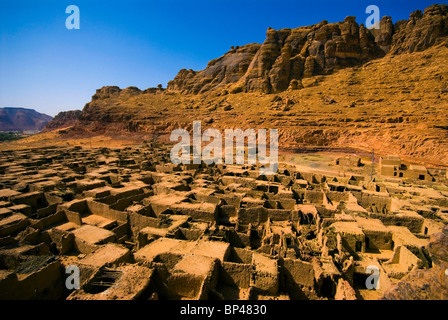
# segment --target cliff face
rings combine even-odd
[[[69,111],[59,112],[51,121],[47,123],[42,131],[45,132],[51,131],[63,128],[69,127],[75,124],[81,114],[81,110],[72,110],[74,111]]]
[[[165,90],[159,87],[142,90],[132,86],[124,89],[114,86],[99,88],[90,102],[86,104],[74,125],[63,133],[66,137],[74,137],[98,135],[133,137],[137,139],[151,139],[167,142],[172,130],[180,128],[191,130],[193,121],[201,120],[204,127],[212,127],[221,130],[231,128],[275,128],[279,130],[279,148],[321,147],[326,148],[350,148],[383,154],[398,154],[405,159],[448,166],[448,44],[446,15],[448,6],[435,6],[426,9],[424,13],[414,12],[408,21],[399,21],[394,25],[389,17],[382,18],[379,30],[372,32],[356,24],[354,18],[347,18],[344,22],[333,24],[323,22],[315,26],[280,30],[268,30],[267,40],[262,44],[251,44],[234,48],[222,57],[211,61],[204,71],[182,70]]]
[[[296,90],[290,89],[277,94],[265,94],[257,92],[226,94],[224,90],[213,90],[200,94],[184,94],[167,90],[140,90],[133,88],[104,87],[98,90],[83,110],[77,122],[67,133],[74,137],[99,134],[128,136],[135,135],[142,139],[168,139],[172,130],[179,128],[191,129],[193,121],[201,120],[204,128],[211,127],[221,130],[229,128],[277,128],[279,132],[279,147],[284,148],[297,148],[311,146],[334,148],[353,148],[371,151],[373,147],[378,154],[398,154],[404,157],[448,165],[448,38],[445,41],[424,51],[397,55],[387,55],[358,67],[347,68],[326,76],[315,76],[301,80],[303,88]]]
[[[0,131],[38,131],[42,129],[52,118],[51,116],[44,114],[38,112],[32,109],[20,108],[0,108]]]
[[[393,30],[393,35],[391,41],[391,53],[396,54],[406,52],[414,52],[424,50],[437,43],[437,40],[448,35],[448,5],[434,5],[425,9],[423,13],[419,10],[412,13],[408,21],[403,20],[396,23]]]
[[[181,70],[175,78],[168,83],[168,89],[185,93],[201,93],[225,87],[234,92],[249,92],[260,91],[266,93],[282,92],[288,88],[292,80],[298,80],[316,75],[330,74],[336,70],[348,67],[352,67],[383,56],[388,53],[397,54],[406,52],[410,53],[424,50],[436,44],[439,39],[448,35],[448,5],[434,5],[427,8],[423,13],[419,10],[412,13],[409,19],[393,23],[391,17],[382,17],[379,30],[369,30],[355,21],[355,17],[348,17],[342,22],[328,24],[325,20],[313,26],[276,30],[268,28],[264,44],[252,44],[232,49],[220,58],[211,61],[203,71]]]
[[[209,62],[206,69],[198,72],[191,70],[182,69],[174,79],[168,83],[168,89],[178,91],[193,93],[202,93],[215,88],[221,88],[225,85],[237,82],[247,71],[248,68],[261,46],[260,44],[256,44],[255,43],[232,49],[223,56]]]

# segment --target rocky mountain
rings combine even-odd
[[[448,36],[448,5],[432,5],[422,12],[418,10],[411,14],[409,20],[403,20],[393,23],[391,18],[386,16],[381,19],[379,30],[375,29],[369,30],[363,24],[358,25],[354,17],[347,17],[343,22],[329,23],[325,20],[315,25],[290,29],[276,30],[269,28],[266,34],[266,39],[263,44],[250,44],[232,49],[220,58],[210,61],[205,70],[197,71],[182,69],[174,79],[168,83],[168,89],[185,93],[201,93],[225,87],[234,92],[247,92],[260,91],[266,93],[275,93],[285,91],[292,82],[317,75],[326,75],[342,68],[357,66],[388,54],[410,53],[424,50],[434,45],[443,37]]]
[[[0,131],[29,131],[42,130],[45,125],[53,118],[48,115],[40,113],[32,109],[20,108],[7,107],[5,108],[0,108]]]
[[[60,112],[50,121],[46,124],[42,131],[46,132],[69,127],[75,124],[75,123],[81,115],[81,111],[79,110],[72,110],[70,111],[66,111]]]
[[[393,24],[390,18],[383,18],[380,29],[376,34],[359,25],[350,17],[337,24],[321,23],[315,26],[275,31],[270,29],[265,43],[248,45],[234,48],[223,57],[210,61],[207,68],[201,71],[183,70],[168,85],[168,89],[154,88],[143,90],[133,87],[122,89],[113,85],[98,89],[90,102],[86,104],[74,125],[62,134],[66,137],[105,135],[139,139],[168,141],[171,131],[180,127],[191,131],[193,120],[201,120],[204,128],[275,128],[279,130],[279,148],[292,149],[306,147],[349,148],[371,152],[375,148],[375,154],[397,154],[409,160],[448,166],[448,54],[447,19],[448,5],[433,5],[423,12],[414,12],[408,21]]]

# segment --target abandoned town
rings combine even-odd
[[[20,151],[1,151],[0,228],[0,299],[50,298],[55,299],[347,299],[411,298],[401,286],[409,286],[406,276],[420,274],[410,285],[428,284],[426,277],[434,276],[427,298],[448,299],[446,283],[443,278],[447,263],[443,251],[447,250],[448,196],[446,171],[428,169],[403,162],[396,156],[382,157],[376,166],[374,178],[360,173],[371,170],[358,156],[339,157],[324,170],[280,164],[277,174],[270,176],[259,175],[256,165],[247,166],[192,164],[170,164],[168,146],[148,144],[142,147],[112,148],[51,147]],[[73,264],[79,268],[80,289],[66,289],[66,269]],[[366,287],[369,266],[377,267],[379,285],[372,291]]]
[[[384,15],[374,28],[368,28],[352,15],[339,22],[322,21],[312,25],[280,29],[267,28],[264,42],[232,47],[226,54],[210,61],[202,71],[182,68],[170,82],[142,90],[134,86],[103,85],[92,89],[83,110],[62,111],[53,117],[30,109],[6,107],[0,110],[0,300],[190,300],[181,313],[191,314],[194,300],[448,300],[448,5],[435,5],[408,13],[409,19],[395,21]],[[259,134],[247,139],[253,145],[239,153],[237,141],[227,139],[227,132],[238,129]],[[56,32],[71,40],[96,26],[87,22],[80,27]],[[76,58],[64,76],[76,74]],[[102,43],[88,38],[86,49],[93,43],[98,51]],[[147,71],[138,61],[134,76]],[[214,158],[225,159],[219,163],[210,161],[212,145]],[[114,29],[113,36],[120,40],[121,30]],[[46,97],[56,95],[58,89],[50,89]],[[104,60],[115,69],[127,69]],[[207,314],[219,312],[210,305]],[[81,75],[87,83],[92,74]],[[68,81],[56,78],[53,85]],[[133,39],[135,31],[123,34]],[[172,156],[183,150],[181,159]],[[16,99],[29,94],[23,90]]]

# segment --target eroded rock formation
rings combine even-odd
[[[388,53],[397,54],[405,52],[409,53],[424,50],[437,43],[438,39],[448,35],[448,5],[434,5],[427,8],[423,13],[419,10],[413,12],[408,20],[401,20],[394,24],[391,18],[386,16],[381,19],[379,30],[369,30],[363,24],[358,25],[354,17],[347,17],[343,22],[329,23],[325,20],[315,25],[290,29],[276,30],[269,28],[266,34],[266,39],[263,44],[250,44],[237,48],[233,48],[223,56],[209,62],[208,66],[202,71],[197,71],[182,69],[174,79],[168,83],[168,89],[188,93],[201,93],[215,89],[221,88],[228,84],[235,84],[229,89],[235,92],[247,92],[260,91],[266,93],[274,93],[286,90],[292,80],[306,78],[316,75],[329,74],[338,69],[359,65],[373,59],[381,57]]]
[[[53,131],[54,130],[69,127],[75,124],[81,114],[81,110],[70,110],[72,111],[67,111],[59,112],[51,121],[47,123],[43,130],[43,132]]]

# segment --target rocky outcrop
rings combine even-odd
[[[266,93],[284,92],[289,86],[291,81],[318,75],[329,74],[338,69],[355,66],[390,53],[395,54],[422,51],[437,43],[438,39],[448,36],[448,5],[434,5],[427,8],[423,14],[419,11],[413,12],[408,21],[399,21],[394,25],[391,18],[386,16],[381,19],[379,30],[369,30],[363,24],[358,25],[354,17],[347,17],[343,22],[329,23],[325,20],[315,25],[290,29],[276,30],[269,28],[266,34],[266,39],[263,44],[250,44],[245,46],[234,48],[218,59],[212,60],[204,70],[197,71],[182,69],[174,79],[167,84],[169,90],[187,93],[201,93],[220,88],[228,88],[234,92],[247,92],[260,91]]]
[[[98,100],[99,100],[117,97],[125,98],[135,96],[141,94],[150,93],[155,94],[164,92],[165,89],[160,85],[157,87],[153,87],[143,90],[140,89],[134,86],[132,86],[122,89],[117,86],[104,86],[101,88],[96,90],[96,93],[92,97],[92,102]]]
[[[380,56],[384,53],[375,47],[373,38],[363,26],[361,31],[354,17],[347,17],[344,22],[328,24],[325,20],[319,24],[309,27],[295,28],[297,29],[268,30],[266,40],[262,45],[251,66],[241,81],[245,91],[261,91],[266,93],[279,92],[286,90],[292,80],[312,76],[318,74],[328,74],[340,68],[357,65],[374,56]],[[363,41],[359,41],[361,36]]]
[[[168,89],[188,93],[201,93],[209,90],[213,88],[220,88],[226,84],[235,83],[245,74],[250,64],[260,47],[259,44],[254,43],[243,46],[233,48],[222,57],[212,60],[208,63],[207,68],[198,72],[191,70],[182,69],[174,79],[168,83]]]
[[[93,101],[101,99],[106,99],[111,97],[112,96],[117,96],[123,90],[116,86],[105,86],[101,88],[96,90],[96,92],[92,97],[92,101]]]
[[[73,111],[68,111],[60,112],[49,122],[46,125],[43,130],[43,132],[47,132],[52,131],[63,128],[66,128],[74,125],[75,123],[79,118],[81,114],[81,110],[71,110]]]
[[[447,68],[448,54],[448,37],[424,51],[405,54],[390,54],[396,43],[395,34],[403,27],[401,22],[393,24],[391,19],[386,17],[381,20],[380,29],[373,32],[349,17],[342,23],[330,24],[324,21],[317,25],[294,29],[268,30],[267,40],[261,45],[254,44],[234,48],[221,58],[211,61],[204,71],[183,70],[168,86],[170,90],[159,87],[143,90],[133,87],[122,89],[111,86],[98,89],[90,102],[86,104],[76,124],[61,134],[67,137],[76,137],[92,135],[132,136],[147,140],[168,141],[172,130],[180,128],[191,130],[193,121],[201,120],[205,126],[221,129],[234,128],[277,128],[279,132],[279,145],[286,149],[308,147],[354,149],[371,152],[374,147],[376,154],[398,154],[407,160],[427,165],[448,165],[448,129],[446,101],[448,90]],[[285,90],[274,95],[260,94],[259,90],[275,92]],[[359,67],[355,64],[383,55]],[[319,72],[329,72],[328,76],[313,76]],[[426,10],[419,20],[425,19]],[[352,64],[356,66],[344,68]]]
[[[395,25],[395,31],[392,40],[392,44],[391,53],[397,54],[399,53],[421,51],[437,43],[439,39],[448,35],[448,5],[434,5],[425,9],[423,15],[420,10],[413,12],[407,22],[403,21],[399,22]]]

